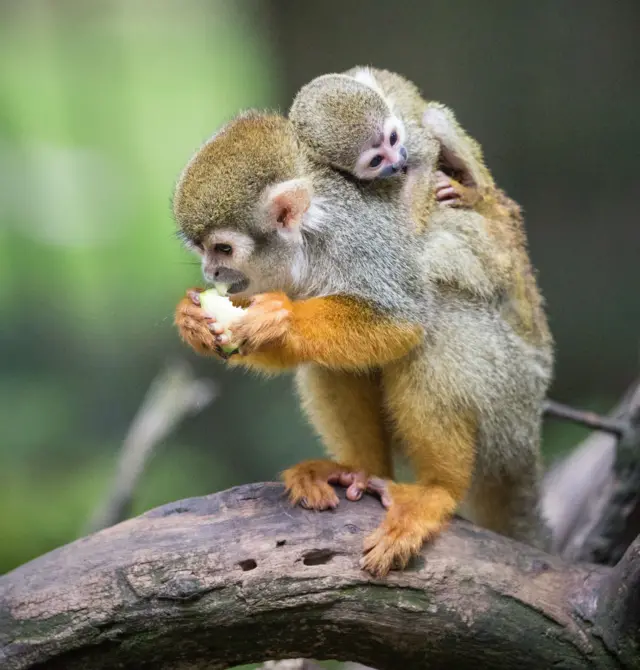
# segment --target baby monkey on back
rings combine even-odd
[[[423,167],[430,151],[429,138],[425,132],[425,125],[440,143],[441,149],[435,194],[437,201],[455,206],[471,206],[478,200],[478,190],[493,187],[493,179],[484,165],[480,146],[466,134],[448,108],[436,102],[427,103],[413,83],[393,72],[366,67],[355,67],[342,74],[328,74],[316,78],[299,91],[290,109],[289,117],[301,139],[314,151],[316,159],[362,180],[372,180],[390,177],[406,171],[411,175]],[[428,183],[417,174],[407,190],[415,211],[428,205],[434,194]]]
[[[303,87],[294,99],[288,116],[298,136],[311,150],[315,160],[367,183],[399,181],[404,202],[417,233],[423,233],[422,277],[483,299],[492,299],[517,284],[523,292],[527,288],[519,278],[519,267],[528,264],[520,207],[497,188],[484,160],[481,146],[466,133],[451,110],[441,103],[424,100],[415,84],[395,72],[357,65],[344,73],[319,76]],[[439,153],[435,172],[432,157],[435,139]],[[526,295],[527,300],[534,300],[534,295]]]

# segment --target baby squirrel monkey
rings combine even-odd
[[[408,170],[410,174],[422,167],[429,152],[429,143],[423,127],[429,126],[431,132],[441,143],[440,167],[435,195],[438,201],[455,206],[472,206],[479,198],[479,190],[493,186],[491,175],[484,165],[480,146],[464,132],[449,109],[436,102],[427,103],[413,83],[393,72],[366,67],[355,67],[344,73],[323,75],[313,80],[298,92],[288,114],[299,136],[314,152],[316,159],[362,180],[372,180],[389,177]],[[418,209],[433,196],[431,192],[411,186],[410,200],[422,199],[413,206]]]
[[[315,160],[365,181],[377,181],[389,177],[404,181],[403,189],[411,215],[418,232],[425,232],[429,239],[421,266],[430,279],[487,299],[499,293],[514,279],[513,250],[521,245],[518,238],[523,225],[519,206],[497,188],[484,162],[480,145],[466,133],[449,108],[437,102],[426,103],[415,84],[400,75],[386,70],[357,66],[344,73],[323,75],[304,86],[295,97],[288,115],[298,135],[312,151]],[[471,217],[434,209],[436,202],[451,208],[473,209],[479,216]],[[433,170],[431,159],[434,137],[440,145],[434,197]]]
[[[373,189],[324,166],[299,138],[292,123],[280,116],[251,112],[227,124],[193,156],[180,177],[174,197],[174,214],[187,244],[202,256],[206,280],[229,283],[238,304],[249,305],[245,315],[230,328],[242,351],[229,362],[274,372],[293,368],[304,407],[335,460],[305,461],[284,472],[284,480],[292,500],[318,510],[333,507],[339,502],[330,482],[348,485],[347,497],[357,499],[365,488],[380,493],[388,510],[382,525],[365,540],[363,566],[377,576],[404,564],[438,533],[461,503],[468,504],[471,518],[479,524],[522,541],[541,544],[543,526],[538,511],[538,475],[540,412],[552,369],[551,342],[521,233],[513,235],[513,246],[503,251],[512,258],[513,280],[498,298],[478,299],[431,278],[423,260],[438,254],[429,249],[430,238],[416,235],[401,183],[382,179]],[[177,305],[176,320],[182,338],[201,354],[218,355],[223,329],[204,314],[195,289]],[[381,482],[393,478],[391,445],[400,444],[414,465],[417,484]],[[440,143],[426,136],[425,162],[435,176]],[[457,216],[481,216],[472,211],[456,210]]]

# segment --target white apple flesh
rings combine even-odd
[[[214,288],[205,291],[199,294],[200,304],[206,315],[215,319],[218,324],[225,329],[224,334],[230,339],[229,343],[225,345],[221,345],[221,349],[228,354],[232,353],[238,349],[239,345],[232,343],[232,335],[229,328],[233,323],[243,316],[246,310],[242,308],[234,306],[230,299],[226,297],[228,286],[223,284],[216,284]]]

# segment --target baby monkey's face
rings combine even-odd
[[[403,123],[396,116],[390,116],[380,124],[370,140],[365,143],[357,159],[353,172],[356,177],[363,180],[370,180],[388,177],[401,172],[406,165],[408,157],[408,153],[405,147],[406,133]]]

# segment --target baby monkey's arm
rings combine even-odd
[[[433,212],[433,199],[439,205],[464,209],[477,209],[484,200],[487,194],[494,190],[494,183],[490,173],[485,164],[480,146],[461,127],[451,110],[440,103],[433,102],[427,104],[421,123],[431,137],[436,139],[441,147],[435,177],[431,166],[418,164],[408,174],[405,189],[412,217],[419,232],[423,231],[428,225]]]
[[[432,102],[427,104],[422,120],[423,126],[437,139],[440,144],[439,168],[451,178],[457,180],[461,186],[482,191],[495,186],[493,179],[485,163],[481,147],[460,125],[451,109],[437,102]]]
[[[448,107],[436,102],[427,103],[427,108],[423,115],[423,125],[440,143],[440,153],[436,185],[436,199],[445,205],[467,208],[474,208],[482,198],[483,193],[493,189],[494,183],[490,173],[485,164],[481,149],[478,143],[468,135],[458,122],[454,114]]]

